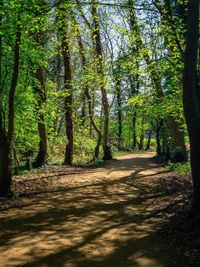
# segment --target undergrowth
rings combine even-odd
[[[175,171],[177,173],[183,175],[192,173],[191,172],[191,170],[190,163],[188,162],[184,163],[170,163],[167,165],[167,169],[171,171]]]

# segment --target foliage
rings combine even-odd
[[[171,171],[175,171],[177,173],[182,175],[187,174],[191,174],[191,167],[189,162],[185,163],[170,163],[167,165],[167,169]]]
[[[103,107],[101,91],[102,84],[108,97],[109,109],[109,143],[114,153],[123,150],[132,151],[145,148],[147,144],[147,131],[152,130],[151,148],[156,148],[156,141],[155,136],[158,124],[161,120],[165,121],[161,136],[165,130],[171,132],[166,134],[172,140],[171,131],[167,125],[167,121],[170,116],[186,131],[183,115],[182,98],[182,83],[181,78],[183,67],[183,58],[181,52],[185,44],[185,27],[184,14],[179,10],[184,10],[184,4],[178,0],[174,1],[171,7],[171,17],[164,16],[169,11],[162,1],[158,1],[150,3],[146,1],[134,2],[130,0],[125,8],[120,1],[116,0],[111,4],[107,5],[101,1],[97,2],[97,12],[96,17],[92,15],[92,7],[89,1],[76,5],[72,0],[66,3],[56,4],[51,1],[26,0],[3,1],[3,7],[1,13],[3,21],[0,31],[2,37],[1,82],[5,84],[2,93],[2,105],[6,126],[8,123],[7,119],[8,109],[8,90],[12,78],[13,56],[17,19],[19,13],[22,26],[22,39],[20,47],[20,70],[15,97],[15,130],[13,144],[20,164],[28,150],[33,152],[31,162],[36,157],[39,147],[38,125],[41,121],[40,114],[44,115],[44,124],[46,128],[48,143],[48,163],[62,163],[67,142],[65,125],[65,100],[71,93],[65,89],[62,44],[63,29],[67,29],[72,77],[70,84],[73,93],[73,102],[72,106],[74,131],[74,164],[80,164],[87,163],[93,159],[97,136],[91,124],[88,103],[92,104],[92,116],[96,125],[103,135],[103,125],[105,121],[105,111]],[[45,89],[43,101],[34,88],[41,87],[34,73],[41,67],[44,72]],[[93,25],[95,20],[99,23],[102,54],[100,59],[95,56],[95,43],[96,33]],[[91,98],[89,101],[84,93],[87,88]],[[136,135],[136,145],[134,146],[133,131]],[[102,145],[99,156],[102,157]],[[136,120],[133,126],[134,115]],[[163,94],[158,94],[159,89]],[[122,129],[120,134],[119,124]]]

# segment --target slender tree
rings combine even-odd
[[[17,85],[19,73],[20,59],[20,54],[21,32],[21,22],[20,17],[21,16],[17,15],[17,24],[15,37],[14,54],[14,60],[12,76],[9,90],[8,95],[8,127],[6,130],[6,125],[4,119],[4,115],[2,93],[2,79],[0,75],[0,136],[0,148],[1,146],[0,153],[0,196],[7,197],[12,196],[11,186],[12,178],[12,165],[11,150],[11,146],[13,138],[14,130],[15,103],[15,93]],[[0,33],[0,64],[2,67],[2,46],[3,40],[2,33]],[[3,16],[4,15],[0,14],[0,27],[2,27],[3,20]],[[1,0],[0,3],[1,11],[3,8],[3,0]],[[0,68],[1,74],[2,76],[2,68]]]
[[[46,163],[48,151],[47,144],[47,137],[45,121],[45,115],[43,109],[44,103],[45,105],[46,99],[45,70],[43,65],[36,62],[35,65],[33,62],[34,72],[34,73],[37,83],[34,87],[34,92],[36,96],[37,104],[38,126],[39,140],[40,138],[39,145],[39,150],[36,158],[34,164],[35,167],[40,167]],[[44,58],[45,47],[47,39],[46,36],[45,27],[46,17],[42,16],[44,17],[36,17],[36,23],[37,23],[41,24],[40,25],[39,29],[38,27],[33,28],[33,31],[31,35],[32,38],[39,51],[38,51]],[[45,7],[46,1],[41,1],[38,3],[38,7],[39,11],[41,10],[44,5]]]
[[[90,122],[90,124],[94,129],[97,135],[97,142],[95,147],[94,156],[95,159],[98,159],[99,155],[99,151],[102,139],[102,135],[100,130],[95,122],[94,118],[93,117],[93,107],[92,103],[93,103],[89,88],[87,82],[87,80],[84,84],[84,93],[87,99],[88,105],[88,110]],[[77,40],[78,42],[80,55],[81,59],[81,63],[83,71],[86,71],[87,67],[87,65],[85,53],[84,47],[80,31],[79,26],[77,26]]]
[[[97,3],[96,1],[92,1],[92,8],[93,28],[93,36],[95,41],[95,45],[97,64],[97,71],[101,79],[100,90],[101,88],[102,99],[102,103],[104,119],[103,132],[103,148],[104,152],[103,159],[106,160],[112,159],[112,156],[108,141],[109,121],[109,106],[107,94],[105,87],[105,80],[103,66],[103,53],[101,39],[100,31],[99,18],[97,12]]]
[[[39,144],[39,149],[35,162],[35,167],[40,167],[46,163],[47,157],[47,138],[45,122],[45,116],[43,111],[41,111],[44,104],[46,100],[45,83],[44,71],[42,68],[38,68],[36,71],[36,79],[38,80],[39,84],[40,85],[35,86],[35,91],[37,95],[37,101],[38,107],[37,107],[39,115],[38,122],[38,129],[40,141]]]

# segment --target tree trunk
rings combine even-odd
[[[103,158],[104,160],[108,160],[112,159],[112,155],[111,150],[108,144],[108,140],[109,120],[109,107],[106,89],[105,88],[105,81],[103,67],[103,56],[101,40],[99,24],[98,16],[97,13],[96,2],[92,1],[92,14],[94,26],[93,29],[93,34],[95,41],[96,49],[97,65],[97,69],[98,73],[102,80],[101,83],[100,87],[102,96],[102,102],[104,118],[103,133],[103,147],[104,153]]]
[[[139,65],[136,59],[136,66],[138,73],[137,73],[134,75],[129,75],[130,87],[130,97],[132,97],[136,96],[139,92],[140,84],[139,69]],[[133,110],[132,128],[132,149],[136,149],[137,145],[137,133],[136,129],[137,117],[137,113],[135,109],[136,109],[137,105],[134,105]],[[136,50],[138,54],[138,48],[137,46],[135,51],[133,46],[132,51],[133,49],[132,53],[135,53]]]
[[[141,150],[145,149],[144,148],[144,134],[143,131],[140,135],[140,140],[138,145],[138,149]]]
[[[14,131],[14,114],[15,110],[14,107],[15,93],[17,85],[19,73],[20,55],[21,28],[20,19],[18,21],[18,25],[16,34],[16,38],[14,50],[14,62],[12,78],[10,87],[9,91],[8,108],[8,130],[6,134],[5,124],[2,116],[3,112],[2,105],[2,87],[0,89],[0,196],[4,197],[8,197],[12,196],[11,186],[12,180],[12,168],[11,149],[11,145],[13,137]],[[2,6],[4,2],[0,1],[0,6]],[[0,25],[2,22],[2,15],[0,18]],[[2,47],[2,37],[0,41]],[[1,80],[0,82],[0,87],[2,85]],[[1,60],[0,64],[2,64]]]
[[[62,164],[68,165],[72,165],[73,161],[73,128],[72,107],[73,100],[72,89],[72,83],[71,85],[72,79],[71,66],[70,57],[69,46],[69,42],[67,34],[65,33],[62,40],[62,51],[63,55],[64,71],[64,80],[65,90],[67,95],[65,98],[65,109],[66,129],[66,133],[68,142],[66,147],[64,163]]]
[[[2,116],[0,113],[1,118],[0,119],[0,197],[8,197],[12,196],[11,189],[12,176],[11,165],[11,153],[10,144],[8,140],[7,136],[4,129],[3,130]]]
[[[2,36],[0,33],[0,197],[9,197],[11,193],[11,185],[12,177],[11,168],[10,147],[7,136],[5,130],[5,126],[2,114],[3,114],[2,103],[2,53],[3,55],[2,49],[3,43]],[[2,22],[2,13],[0,13],[0,28],[1,30]],[[0,1],[0,9],[2,9],[3,5],[3,1],[1,0]]]
[[[168,120],[168,124],[170,128],[172,136],[173,142],[173,149],[172,162],[177,163],[186,162],[187,160],[187,153],[185,144],[184,131],[179,125],[179,123],[175,121],[176,120],[172,117],[169,117]]]
[[[159,159],[162,155],[161,145],[160,140],[160,131],[161,129],[163,124],[163,120],[161,120],[158,124],[157,122],[156,129],[156,136],[157,150],[157,156]]]
[[[97,141],[94,153],[94,158],[97,159],[98,159],[99,155],[99,151],[102,139],[102,135],[101,132],[97,126],[93,118],[92,101],[89,91],[89,90],[86,86],[85,91],[85,93],[87,97],[88,103],[89,116],[91,125],[93,127],[97,134]]]
[[[132,148],[135,149],[136,149],[137,145],[137,141],[136,128],[137,117],[137,113],[135,111],[133,114],[132,126],[133,125],[132,129],[133,133],[133,137]]]
[[[161,130],[162,140],[162,144],[161,157],[163,162],[169,162],[172,158],[172,154],[170,150],[170,149],[172,145],[171,141],[170,143],[169,140],[170,134],[169,127],[166,126],[168,125],[164,125]]]
[[[122,124],[122,100],[120,84],[120,80],[117,80],[116,84],[117,100],[117,109],[118,125],[118,149],[121,150],[123,145],[123,140],[122,135],[123,131]]]
[[[84,89],[81,97],[82,102],[81,100],[82,104],[81,109],[81,126],[84,126],[86,122],[86,96],[84,92]]]
[[[45,87],[45,82],[44,73],[43,69],[39,68],[38,68],[36,72],[36,77],[38,81],[40,84],[40,86],[36,88],[36,91],[38,95],[38,111],[39,115],[38,128],[39,136],[40,140],[39,145],[39,149],[34,165],[34,167],[40,167],[46,163],[47,157],[47,137],[45,124],[45,120],[43,112],[41,112],[42,107],[46,100]]]
[[[144,148],[144,128],[145,118],[143,113],[142,118],[142,127],[141,131],[142,129],[140,136],[140,140],[138,146],[139,151],[140,150],[143,150]]]
[[[199,214],[200,212],[200,138],[199,140],[200,132],[200,105],[199,94],[200,90],[198,82],[198,78],[197,63],[198,56],[199,28],[199,7],[200,3],[199,0],[189,0],[188,5],[188,17],[187,34],[185,55],[185,59],[183,79],[183,98],[184,112],[188,129],[190,144],[191,164],[193,184],[194,188],[193,201],[193,211],[194,215]]]
[[[148,137],[147,144],[145,150],[148,151],[149,150],[151,145],[151,140],[152,132],[150,129],[148,132]]]
[[[19,20],[18,22],[18,26],[16,34],[16,41],[14,51],[14,62],[13,73],[10,87],[9,94],[9,102],[8,121],[8,140],[11,144],[13,138],[14,128],[14,121],[15,103],[14,104],[15,97],[15,93],[17,85],[19,73],[20,55],[20,51],[21,33],[21,24]]]

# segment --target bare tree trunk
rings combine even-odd
[[[185,56],[185,60],[183,80],[183,98],[184,112],[188,129],[190,144],[191,163],[193,184],[194,188],[193,201],[193,214],[200,214],[200,138],[199,140],[200,132],[200,101],[199,94],[200,90],[198,82],[198,78],[197,63],[198,56],[199,28],[199,7],[200,3],[199,0],[189,0],[188,5],[188,17],[187,34]]]

